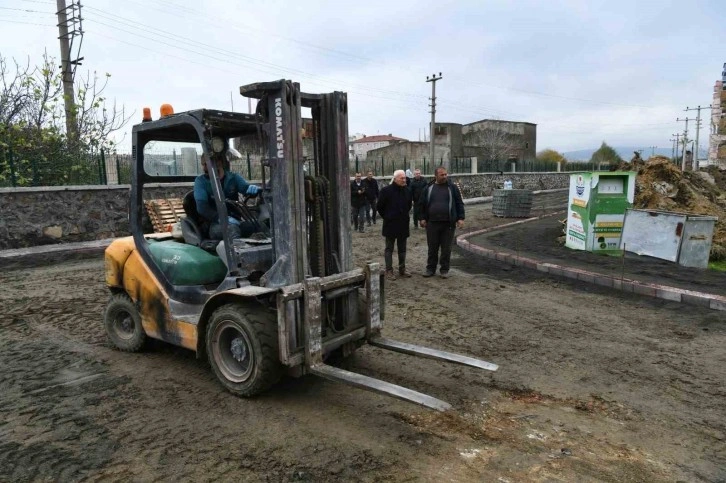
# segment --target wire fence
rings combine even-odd
[[[609,170],[610,165],[603,163],[566,162],[562,163],[533,160],[486,160],[473,157],[455,157],[448,162],[448,174],[467,174],[474,173],[473,163],[476,162],[476,173],[503,173],[526,172],[563,172],[586,171],[605,171]],[[417,159],[388,159],[382,157],[378,159],[369,159],[361,160],[357,158],[350,161],[350,173],[360,172],[364,174],[370,171],[376,176],[390,176],[395,170],[420,169],[423,176],[432,176],[436,167],[446,165],[445,160],[440,158],[434,164],[425,158]]]
[[[133,159],[130,153],[109,152],[102,150],[74,155],[62,150],[52,153],[43,153],[31,150],[17,151],[0,147],[0,187],[130,184]],[[448,164],[449,174],[464,174],[473,173],[473,163],[476,162],[476,173],[551,172],[601,171],[610,169],[607,164],[573,162],[567,163],[546,162],[534,160],[484,160],[470,157],[452,158]],[[201,152],[195,149],[179,150],[174,149],[167,151],[156,150],[145,154],[144,169],[149,174],[157,176],[196,176],[202,173]],[[382,159],[350,160],[349,168],[351,173],[372,171],[375,176],[391,176],[395,170],[420,169],[424,176],[432,176],[436,167],[445,164],[443,158],[433,163],[426,159]],[[261,181],[263,174],[270,175],[263,170],[261,154],[256,153],[242,153],[241,157],[230,160],[230,169],[249,180]],[[313,163],[314,159],[306,159],[305,163]]]
[[[105,154],[102,150],[76,154],[60,149],[55,152],[49,152],[31,147],[23,149],[14,149],[0,146],[0,187],[64,186],[71,185],[103,185],[108,183],[105,167],[106,163]]]

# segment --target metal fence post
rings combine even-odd
[[[358,173],[359,171],[359,159],[357,155],[356,154],[355,163],[355,172]]]
[[[99,154],[98,163],[98,169],[99,179],[98,183],[99,185],[103,185],[103,169],[102,162],[103,156]]]
[[[11,148],[8,149],[8,150],[10,174],[11,174],[11,184],[13,187],[17,187],[17,183],[14,162],[13,152]]]
[[[246,154],[247,168],[248,174],[247,179],[250,180],[252,179],[251,167],[251,163],[250,154],[248,151]]]
[[[39,178],[38,173],[37,160],[33,159],[31,162],[32,171],[33,175],[32,182],[32,186],[38,186],[39,184]]]

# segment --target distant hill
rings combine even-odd
[[[650,148],[636,147],[620,147],[612,146],[616,151],[624,160],[629,161],[634,156],[634,151],[642,149],[641,156],[645,159],[651,156],[652,152]],[[572,151],[562,153],[568,161],[589,161],[593,154],[599,147],[594,148]],[[672,148],[658,148],[654,150],[654,154],[670,157],[672,154]]]

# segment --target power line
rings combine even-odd
[[[264,70],[258,67],[257,70],[268,73],[279,74],[276,70],[268,70],[272,68],[286,71],[316,79],[318,83],[325,84],[335,87],[340,87],[340,83],[302,70],[282,66],[244,55],[234,51],[223,49],[213,45],[202,43],[174,33],[162,30],[152,26],[130,21],[117,15],[105,15],[102,10],[92,7],[86,7],[94,15],[127,25],[132,28],[140,30],[145,34],[132,32],[113,24],[106,23],[98,19],[93,20],[101,25],[127,33],[137,37],[141,37],[174,48],[190,51],[199,55],[210,56],[205,52],[200,52],[186,48],[181,48],[177,43],[181,41],[190,45],[204,47],[222,54],[240,57],[244,62],[268,68]],[[413,100],[423,101],[425,97],[405,92],[370,87],[363,85],[352,84],[355,88],[380,93],[407,97]],[[441,103],[454,109],[479,114],[483,112],[505,112],[479,106],[462,105],[448,100]],[[150,34],[176,43],[170,43],[145,35]],[[379,97],[395,101],[401,101],[398,99]],[[224,57],[218,61],[229,62]],[[371,95],[358,91],[360,95]],[[347,91],[356,92],[352,88]]]
[[[476,83],[472,83],[471,79],[460,79],[453,76],[452,80],[457,83],[461,83],[468,86],[477,85],[491,87],[516,92],[520,92],[529,95],[591,103],[616,106],[637,108],[654,109],[659,107],[618,103],[582,98],[552,94],[529,90],[515,88],[508,86],[503,86],[480,82]],[[398,66],[394,66],[361,56],[324,47],[296,39],[279,35],[263,30],[247,26],[252,30],[262,31],[265,35],[279,38],[323,51],[327,51],[345,57],[355,58],[373,63],[394,67],[404,70],[408,73],[411,69]],[[188,8],[167,0],[166,3],[173,5],[175,9],[174,14],[179,16],[178,11],[185,11],[193,14],[195,18],[204,18],[208,13]],[[135,3],[133,0],[126,0]],[[214,25],[219,25],[217,21]]]

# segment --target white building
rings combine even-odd
[[[356,157],[360,160],[366,159],[368,151],[398,143],[407,141],[406,139],[395,137],[390,134],[386,135],[364,136],[363,137],[352,141],[350,144],[350,149],[351,159],[355,159]]]

